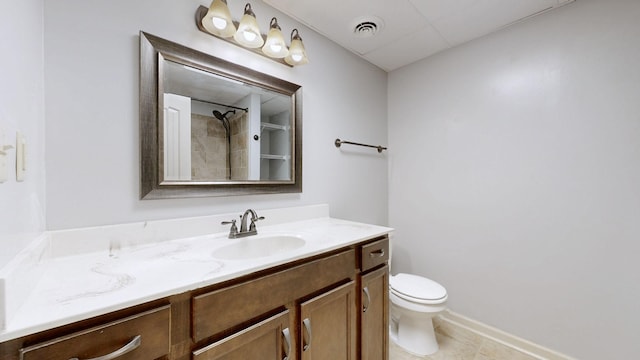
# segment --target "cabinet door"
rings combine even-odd
[[[302,350],[301,360],[355,360],[356,356],[356,295],[355,282],[353,281],[320,295],[301,304],[300,331]]]
[[[389,331],[388,326],[388,266],[385,266],[377,270],[371,272],[361,277],[361,307],[360,322],[361,360],[388,360],[388,335]]]
[[[293,360],[295,356],[292,350],[293,346],[291,335],[289,328],[289,312],[288,310],[245,329],[221,340],[193,352],[193,360]]]

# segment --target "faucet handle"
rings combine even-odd
[[[238,230],[236,224],[236,220],[234,219],[230,221],[223,221],[222,220],[221,225],[227,225],[231,224],[231,226],[229,234],[229,238],[233,238],[238,234]]]
[[[264,220],[266,218],[263,216],[259,216],[261,217],[256,217],[251,219],[250,228],[249,226],[249,231],[255,231],[256,229],[256,227],[255,222],[260,220]]]

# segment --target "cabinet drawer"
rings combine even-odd
[[[120,360],[146,360],[159,358],[169,354],[170,330],[170,306],[166,306],[86,330],[24,348],[20,350],[20,360],[62,360],[77,359],[81,360],[98,358],[109,354],[113,357],[104,357]]]
[[[236,285],[217,290],[194,297],[192,301],[193,311],[192,332],[195,343],[200,341],[283,306],[289,302],[304,297],[313,292],[330,286],[346,279],[351,279],[355,277],[356,259],[355,250],[348,250],[341,253],[323,258],[272,274],[261,277]]]
[[[377,241],[361,246],[360,251],[360,259],[361,271],[364,272],[374,268],[384,263],[388,260],[389,256],[389,241],[387,237],[385,237]]]

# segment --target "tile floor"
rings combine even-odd
[[[496,342],[463,328],[454,325],[438,318],[434,318],[434,326],[436,331],[436,335],[440,348],[438,352],[429,356],[416,356],[408,353],[390,341],[390,360],[538,360],[538,358],[525,354]]]

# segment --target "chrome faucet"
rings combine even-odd
[[[257,234],[257,229],[255,223],[257,221],[265,219],[264,217],[258,217],[257,213],[252,209],[247,209],[244,214],[240,216],[241,222],[240,229],[239,231],[236,225],[236,220],[224,221],[220,224],[225,225],[231,224],[230,232],[228,237],[233,239]],[[247,220],[250,215],[250,223],[247,229]]]
[[[265,219],[263,218],[265,217],[258,217],[257,213],[252,209],[247,209],[241,218],[241,222],[240,233],[248,232],[249,234],[247,235],[253,235],[257,234],[257,231],[255,223],[256,221]],[[251,215],[251,222],[249,226],[249,229],[247,229],[247,219],[248,215]]]

